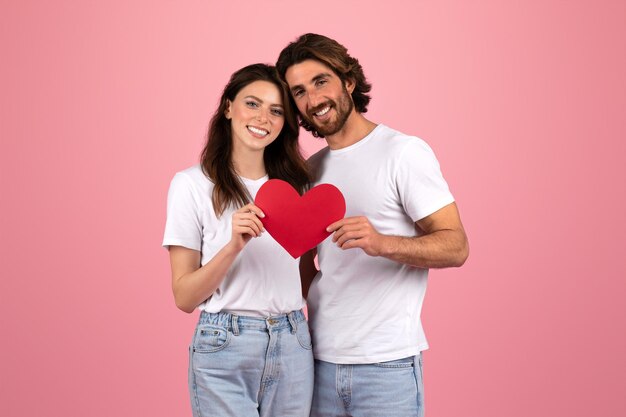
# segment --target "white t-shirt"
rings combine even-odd
[[[294,259],[266,232],[259,237],[250,240],[229,269],[226,276],[214,294],[198,307],[208,312],[224,311],[242,315],[268,317],[301,309],[305,305],[301,293],[298,260]],[[178,245],[201,252],[201,264],[205,265],[214,255],[230,241],[232,234],[232,215],[235,209],[231,207],[225,210],[219,219],[216,217],[211,198],[214,184],[202,173],[201,166],[197,165],[176,174],[171,183],[168,195],[166,224],[163,242],[163,246]],[[269,180],[266,176],[257,180],[241,178],[253,199],[262,184]]]
[[[329,237],[318,246],[320,270],[310,288],[308,299],[309,322],[313,338],[314,354],[317,359],[335,363],[353,364],[382,362],[414,355],[428,348],[420,317],[427,281],[428,270],[410,266],[381,257],[371,257],[360,248],[341,250]],[[379,124],[369,135],[351,146],[338,150],[323,149],[309,159],[316,183],[329,183],[338,187],[344,195],[347,207],[346,216],[366,216],[381,234],[401,236],[417,236],[415,222],[431,214],[454,201],[431,149],[423,140],[403,134]]]

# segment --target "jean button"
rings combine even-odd
[[[277,324],[277,321],[273,319],[268,319],[268,323],[269,325],[273,325]]]

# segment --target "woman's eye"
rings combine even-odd
[[[283,116],[283,114],[284,114],[282,110],[277,109],[273,109],[272,111],[272,115],[273,114],[277,116]]]
[[[256,102],[252,101],[247,101],[246,104],[249,107],[255,108],[259,106],[258,105]]]

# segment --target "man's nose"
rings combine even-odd
[[[310,108],[314,108],[318,106],[324,102],[324,97],[316,92],[314,91],[308,93],[307,97],[308,97],[309,106]]]

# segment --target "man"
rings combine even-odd
[[[424,141],[401,133],[365,118],[371,88],[358,61],[348,54],[347,49],[332,39],[317,34],[305,34],[282,50],[277,63],[278,72],[288,85],[294,102],[299,111],[302,126],[317,136],[326,138],[328,146],[309,159],[315,183],[332,183],[341,190],[346,200],[347,217],[329,226],[333,235],[318,246],[320,272],[315,270],[312,251],[301,258],[303,292],[307,298],[316,361],[314,395],[311,416],[423,416],[422,351],[429,348],[419,319],[425,293],[428,268],[461,267],[468,255],[468,243],[457,208],[432,151]]]

